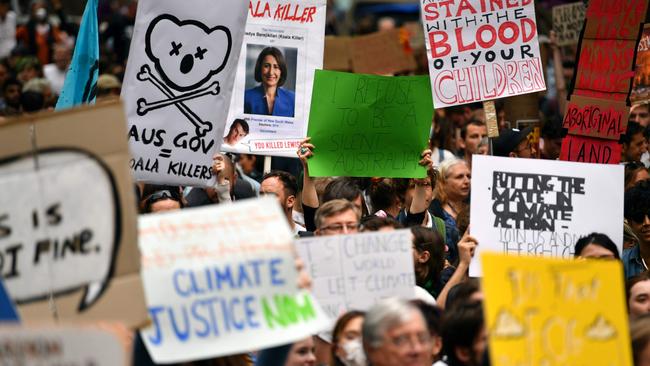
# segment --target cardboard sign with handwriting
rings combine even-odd
[[[368,35],[360,36],[352,38],[350,45],[351,49],[353,72],[358,73],[385,75],[390,75],[401,72],[413,70],[417,67],[412,53],[407,53],[403,45],[400,41],[400,29],[395,29],[388,31],[378,32]]]
[[[0,125],[0,192],[0,251],[4,259],[0,264],[3,280],[9,294],[18,305],[20,316],[24,323],[39,322],[85,322],[97,320],[120,321],[132,326],[141,325],[147,319],[139,268],[139,254],[136,243],[136,217],[134,191],[128,166],[129,152],[126,140],[126,119],[120,102],[56,112],[45,112],[32,115]],[[54,296],[54,312],[47,299],[51,292]]]
[[[564,260],[541,258],[506,256],[486,252],[482,257],[484,275],[482,281],[482,288],[485,295],[484,303],[491,361],[492,365],[555,365],[632,366],[632,361],[626,304],[624,300],[623,269],[619,260]]]

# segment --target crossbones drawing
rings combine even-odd
[[[202,97],[219,95],[221,89],[218,81],[209,82],[212,77],[224,69],[230,54],[232,42],[230,32],[227,27],[219,26],[210,29],[202,23],[194,20],[181,21],[172,15],[162,13],[149,24],[145,38],[145,50],[148,57],[153,63],[158,75],[154,74],[152,68],[147,64],[142,65],[137,76],[137,80],[150,83],[168,99],[149,101],[144,97],[137,99],[137,114],[143,116],[152,111],[173,105],[194,125],[197,136],[202,137],[212,130],[213,124],[209,121],[205,121],[183,102]]]

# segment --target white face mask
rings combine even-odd
[[[36,18],[40,21],[43,21],[47,16],[47,10],[44,8],[40,8],[38,9],[37,9],[35,14]]]
[[[345,359],[340,359],[343,364],[347,366],[366,366],[366,357],[363,349],[361,339],[356,339],[347,342],[342,345],[342,347],[346,354],[347,355]]]

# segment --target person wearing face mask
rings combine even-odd
[[[336,323],[332,334],[331,361],[330,366],[366,366],[367,364],[365,355],[363,349],[361,335],[363,320],[366,312],[352,310],[346,313],[340,317]]]
[[[18,27],[16,31],[16,38],[19,44],[26,48],[29,54],[36,56],[43,66],[52,62],[52,52],[54,45],[62,41],[64,37],[60,27],[56,26],[50,22],[48,16],[47,3],[42,0],[33,0],[31,3],[31,11],[29,20],[26,24]],[[53,9],[63,17],[61,1],[52,1]],[[67,24],[64,17],[61,23],[62,26]]]

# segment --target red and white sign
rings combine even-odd
[[[422,13],[434,103],[437,108],[495,99],[545,90],[544,73],[538,43],[533,0],[516,0],[498,1],[470,0],[451,1],[425,0],[422,3]]]

